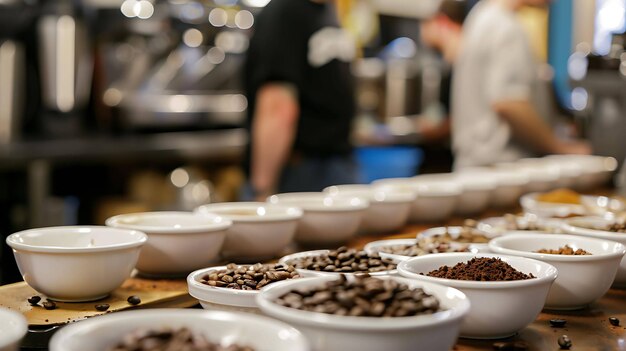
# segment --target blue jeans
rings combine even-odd
[[[347,156],[319,157],[305,157],[289,162],[283,170],[276,193],[293,192],[310,192],[321,191],[328,186],[346,184],[353,184],[358,183],[357,167],[351,155]],[[241,201],[249,201],[254,199],[253,193],[249,181],[244,187],[240,196]]]

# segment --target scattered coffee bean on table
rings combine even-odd
[[[613,326],[619,326],[620,324],[620,320],[618,318],[614,317],[610,317],[609,319],[609,323]]]
[[[47,301],[43,302],[43,307],[47,310],[53,310],[57,307],[55,302],[51,301]]]
[[[369,254],[364,251],[360,251],[353,249],[349,249],[346,247],[341,247],[336,250],[330,250],[329,252],[318,255],[298,258],[288,262],[297,268],[309,270],[330,272],[349,273],[371,273],[392,270],[396,269],[396,265],[391,259],[382,258],[377,254]]]
[[[440,304],[437,298],[425,292],[419,288],[413,289],[406,285],[391,279],[382,279],[366,276],[357,276],[349,281],[343,273],[340,278],[312,288],[292,291],[280,296],[275,302],[280,305],[301,310],[344,316],[375,317],[401,317],[431,314],[441,311]]]
[[[105,311],[109,309],[110,305],[108,304],[96,304],[95,307],[96,310],[101,311]]]
[[[239,290],[258,290],[271,283],[300,277],[294,266],[281,264],[263,264],[259,263],[252,265],[239,265],[231,263],[226,266],[226,269],[210,271],[201,278],[201,283],[214,287],[229,288]]]
[[[137,305],[141,303],[141,299],[137,296],[135,295],[133,295],[128,297],[127,302],[132,305]]]
[[[458,280],[481,281],[504,281],[523,280],[535,278],[532,274],[526,274],[517,270],[499,258],[490,258],[485,257],[481,258],[473,258],[465,263],[459,263],[452,267],[447,266],[443,266],[426,274],[427,276],[441,278]]]
[[[184,328],[175,330],[167,328],[157,330],[153,330],[139,329],[130,334],[126,335],[119,344],[106,351],[148,351],[171,350],[208,351],[255,351],[252,347],[236,345],[224,346],[210,342],[203,336],[194,334],[191,330]]]
[[[539,253],[548,254],[563,255],[592,255],[592,254],[584,250],[579,248],[580,249],[575,250],[568,245],[563,246],[565,247],[561,247],[557,249],[541,249],[534,252]]]
[[[569,349],[571,348],[573,344],[570,338],[566,335],[563,335],[558,338],[557,342],[561,349]]]
[[[33,296],[27,299],[27,300],[32,306],[36,306],[41,301],[41,297],[39,296]]]
[[[566,320],[562,319],[551,319],[549,322],[552,327],[555,327],[560,328],[565,326],[567,322]]]
[[[528,346],[525,342],[521,341],[512,341],[508,342],[495,342],[493,345],[494,350],[501,351],[526,351],[528,350]]]

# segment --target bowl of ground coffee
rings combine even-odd
[[[312,344],[313,350],[336,351],[356,350],[363,351],[393,350],[398,351],[429,351],[450,350],[455,343],[461,322],[469,309],[469,304],[464,294],[457,290],[435,284],[414,281],[399,277],[389,276],[380,277],[336,275],[305,278],[276,283],[263,289],[257,298],[258,305],[265,314],[291,324],[303,333]]]
[[[444,253],[416,257],[400,263],[397,269],[401,275],[417,281],[436,283],[459,289],[467,295],[471,303],[471,309],[461,328],[461,336],[471,338],[504,338],[512,335],[534,321],[542,309],[550,287],[557,276],[557,269],[544,262],[521,257],[487,254],[457,253]]]
[[[310,351],[309,343],[299,331],[277,320],[251,314],[191,309],[150,309],[121,312],[89,319],[66,326],[57,332],[52,338],[49,345],[51,351],[79,351],[88,350],[92,351],[131,350],[135,351],[150,350],[199,350],[252,351]],[[185,347],[190,339],[197,342],[196,347]],[[217,346],[217,348],[200,348],[197,344],[207,347]],[[141,340],[151,344],[138,345]],[[165,345],[169,347],[157,347]]]
[[[569,235],[560,235],[541,233],[514,233],[516,235],[509,235],[493,239],[490,243],[490,249],[496,253],[526,257],[539,260],[550,264],[557,268],[558,276],[551,288],[547,298],[545,308],[570,310],[584,308],[604,295],[611,286],[625,252],[626,248],[622,244],[605,240]]]

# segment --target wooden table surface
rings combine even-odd
[[[454,351],[473,351],[494,350],[493,343],[498,342],[511,342],[520,341],[528,345],[528,350],[541,351],[560,350],[557,340],[561,335],[569,335],[573,345],[570,350],[575,351],[603,351],[626,350],[626,290],[611,289],[604,297],[586,309],[575,311],[552,311],[544,310],[533,323],[521,331],[517,335],[506,339],[496,340],[481,340],[459,339]],[[428,225],[409,225],[398,234],[390,235],[381,235],[361,236],[351,241],[347,246],[359,248],[372,241],[386,239],[414,238],[418,232],[432,227],[444,225],[435,223]],[[552,319],[563,319],[567,321],[565,328],[552,328],[548,321]],[[608,321],[608,317],[618,317],[622,324],[618,327],[611,326]],[[448,225],[461,225],[463,220],[458,217],[444,224]],[[479,218],[502,215],[502,212],[490,211]]]

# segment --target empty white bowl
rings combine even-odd
[[[323,286],[326,282],[338,279],[334,277],[316,277],[300,279],[278,283],[263,289],[257,300],[258,305],[265,314],[286,322],[296,327],[307,337],[315,351],[345,351],[349,350],[372,351],[388,350],[401,351],[435,351],[450,350],[456,341],[461,321],[469,309],[469,304],[465,296],[457,290],[434,284],[413,281],[397,277],[383,277],[379,279],[393,279],[405,284],[412,288],[423,288],[425,292],[434,295],[445,310],[434,314],[409,317],[391,317],[385,318],[340,316],[299,310],[279,305],[275,302],[277,298],[291,291]]]
[[[472,167],[462,169],[461,172],[470,172],[477,173],[477,175],[487,177],[494,180],[496,187],[491,191],[490,202],[490,206],[498,208],[506,208],[514,206],[518,204],[520,196],[524,194],[526,188],[529,182],[529,176],[524,172],[518,172],[511,170],[503,169],[492,167]]]
[[[52,338],[49,345],[51,351],[107,350],[117,345],[122,338],[136,329],[187,328],[193,332],[203,336],[211,342],[220,344],[224,346],[235,344],[251,347],[258,351],[310,351],[308,343],[299,331],[281,322],[268,318],[251,314],[187,309],[151,309],[116,313],[89,319],[69,325],[59,330]]]
[[[621,243],[621,244],[626,246],[626,233],[622,233],[610,232],[603,229],[613,222],[612,221],[598,217],[578,217],[564,220],[562,226],[563,231],[569,234],[578,235]],[[626,287],[626,257],[622,259],[614,280],[614,287]]]
[[[296,253],[282,257],[279,261],[279,263],[289,265],[296,266],[295,262],[299,259],[302,258],[327,254],[331,250],[310,250],[312,251],[307,251]],[[303,277],[322,276],[337,276],[340,274],[351,275],[355,273],[335,272],[319,271],[296,268],[297,272]],[[368,273],[373,276],[381,276],[390,275],[398,272],[394,269],[392,270],[388,270]],[[397,263],[396,261],[393,262]]]
[[[28,328],[28,324],[25,317],[21,313],[0,307],[0,351],[17,351],[21,340],[26,335]]]
[[[414,222],[441,222],[451,217],[458,203],[460,197],[463,192],[462,186],[452,180],[451,176],[439,175],[427,175],[420,178],[395,178],[378,180],[373,183],[375,187],[384,191],[394,191],[417,194],[411,207],[409,221]]]
[[[146,212],[114,216],[106,220],[106,226],[139,230],[148,234],[148,241],[142,249],[136,269],[143,275],[165,277],[172,276],[185,276],[192,271],[209,265],[217,260],[225,238],[226,230],[231,226],[232,222],[216,215],[195,215],[189,212]]]
[[[412,202],[415,200],[416,195],[412,192],[395,191],[391,189],[386,191],[376,190],[372,185],[341,185],[328,187],[323,191],[333,195],[355,196],[363,198],[369,201],[369,207],[365,213],[361,225],[360,230],[367,233],[382,233],[391,231],[400,228],[406,224],[409,216]]]
[[[300,207],[304,214],[298,224],[295,239],[298,243],[315,246],[324,245],[331,245],[343,243],[354,237],[357,233],[359,226],[366,211],[369,206],[369,202],[363,198],[348,196],[332,196],[319,192],[306,192],[302,193],[289,193],[273,195],[268,198],[269,203]]]
[[[621,260],[626,252],[626,247],[616,242],[570,235],[523,233],[517,233],[518,235],[511,235],[495,238],[489,244],[491,251],[498,254],[520,256],[539,260],[550,264],[557,268],[558,276],[551,288],[546,301],[545,308],[563,310],[571,310],[584,308],[604,295],[609,289],[613,281]],[[592,254],[590,255],[567,255],[545,254],[534,252],[543,249],[558,249],[566,245],[575,250],[582,249]]]
[[[217,203],[205,205],[199,207],[194,211],[200,215],[209,213],[220,216],[231,221],[232,225],[227,231],[224,245],[222,249],[222,256],[239,261],[256,261],[279,256],[282,252],[291,242],[295,235],[298,222],[304,213],[299,208],[283,206],[259,202],[232,202],[230,203]]]
[[[580,167],[580,174],[576,179],[574,187],[579,190],[589,190],[607,183],[613,173],[618,168],[618,163],[616,159],[612,157],[599,156],[593,155],[552,155],[547,157],[551,161],[560,164],[569,162],[578,164]]]
[[[556,268],[546,263],[528,258],[489,254],[455,253],[444,253],[440,254],[416,257],[400,263],[398,269],[401,275],[418,281],[435,283],[459,289],[469,298],[471,305],[470,311],[463,322],[461,329],[461,337],[485,339],[505,338],[514,334],[534,321],[543,308],[550,287],[557,276]],[[519,271],[527,274],[531,273],[536,277],[527,280],[507,281],[467,281],[430,277],[419,273],[426,274],[443,266],[451,267],[459,263],[466,262],[475,257],[498,257]]]
[[[505,162],[503,163],[498,163],[494,165],[497,169],[512,172],[516,172],[524,175],[528,180],[524,190],[525,193],[534,192],[543,192],[558,188],[560,176],[558,168],[554,167],[543,167],[536,164],[532,164],[528,162]]]
[[[70,226],[66,227],[52,227],[27,230],[12,234],[5,240],[12,249],[23,279],[34,289],[51,299],[61,301],[88,301],[101,299],[118,287],[129,277],[138,259],[141,247],[147,242],[146,235],[140,231],[117,229],[100,226]]]
[[[491,200],[493,194],[497,186],[497,179],[489,173],[484,172],[467,171],[455,173],[454,179],[462,186],[463,191],[459,198],[455,213],[461,216],[471,216],[479,214],[486,210]]]

